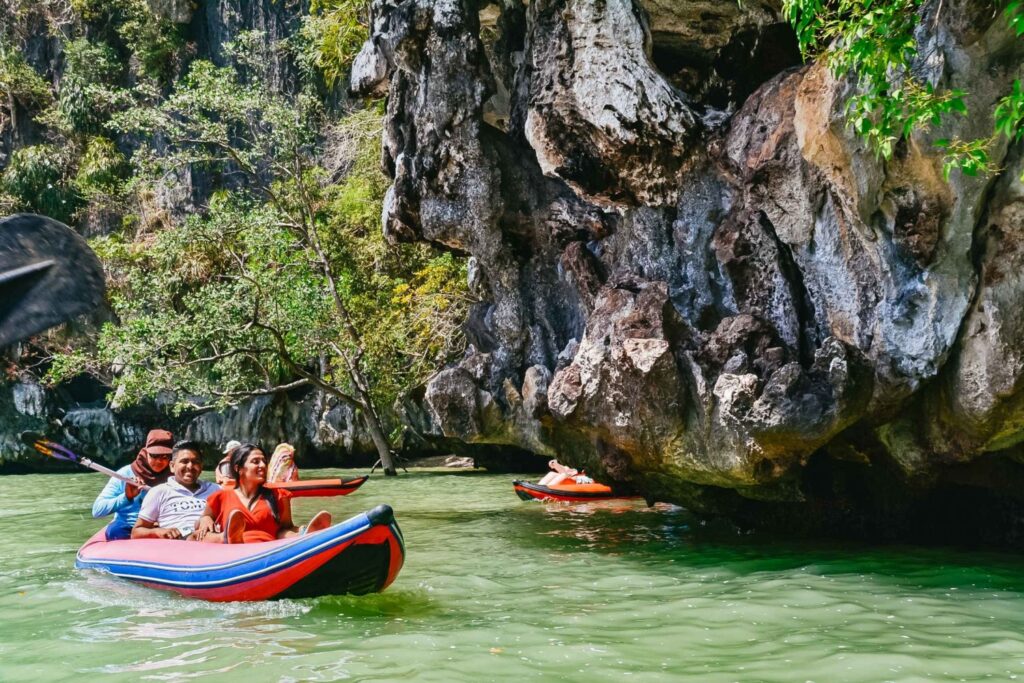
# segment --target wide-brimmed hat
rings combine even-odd
[[[155,429],[148,432],[145,443],[145,447],[146,452],[152,455],[171,455],[173,448],[173,438],[170,431],[159,429]]]

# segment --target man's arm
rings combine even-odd
[[[139,515],[131,534],[131,538],[163,538],[176,539],[181,537],[180,531],[176,528],[163,528],[159,526],[162,508],[167,495],[167,489],[165,485],[154,487],[143,500],[139,511]]]
[[[140,517],[133,528],[131,534],[131,539],[144,539],[148,538],[169,539],[178,539],[182,537],[181,532],[176,528],[159,528],[155,522],[145,520]]]

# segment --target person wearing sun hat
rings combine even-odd
[[[242,445],[240,441],[234,440],[228,441],[223,450],[224,457],[219,462],[215,468],[215,481],[217,485],[223,486],[233,482],[230,465],[231,455],[234,450]]]
[[[106,540],[130,539],[132,529],[136,522],[146,490],[141,486],[152,487],[167,481],[170,473],[168,467],[173,445],[173,438],[170,431],[159,429],[155,429],[148,432],[144,445],[132,463],[119,469],[117,473],[125,477],[134,479],[137,485],[129,484],[111,477],[91,508],[94,519],[113,514],[114,518],[106,527]]]

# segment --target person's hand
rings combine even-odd
[[[141,482],[136,484],[132,484],[126,483],[125,488],[125,494],[128,500],[132,500],[140,494],[141,488],[140,489]],[[138,482],[137,478],[135,482]]]
[[[208,516],[203,516],[197,523],[192,535],[193,538],[198,541],[202,541],[207,534],[213,532],[215,529],[215,524],[213,518]]]
[[[183,536],[178,528],[159,528],[156,532],[156,538],[165,539],[179,539]]]

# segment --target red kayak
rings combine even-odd
[[[550,500],[568,502],[585,502],[599,500],[617,500],[641,498],[640,496],[624,495],[614,492],[612,488],[602,484],[596,483],[579,484],[570,480],[551,486],[547,486],[519,480],[514,480],[513,485],[516,493],[523,501],[536,500]]]
[[[271,489],[281,489],[288,490],[295,497],[328,497],[343,496],[353,492],[367,481],[367,475],[348,479],[329,479],[295,480],[287,482],[266,482],[265,487]]]
[[[393,582],[404,562],[404,540],[389,506],[382,505],[318,532],[263,543],[225,544],[163,539],[137,539],[106,541],[103,529],[98,532],[78,551],[75,566],[80,569],[96,570],[136,583],[210,601],[245,601],[275,598],[306,598],[324,595],[363,594],[382,591]]]

